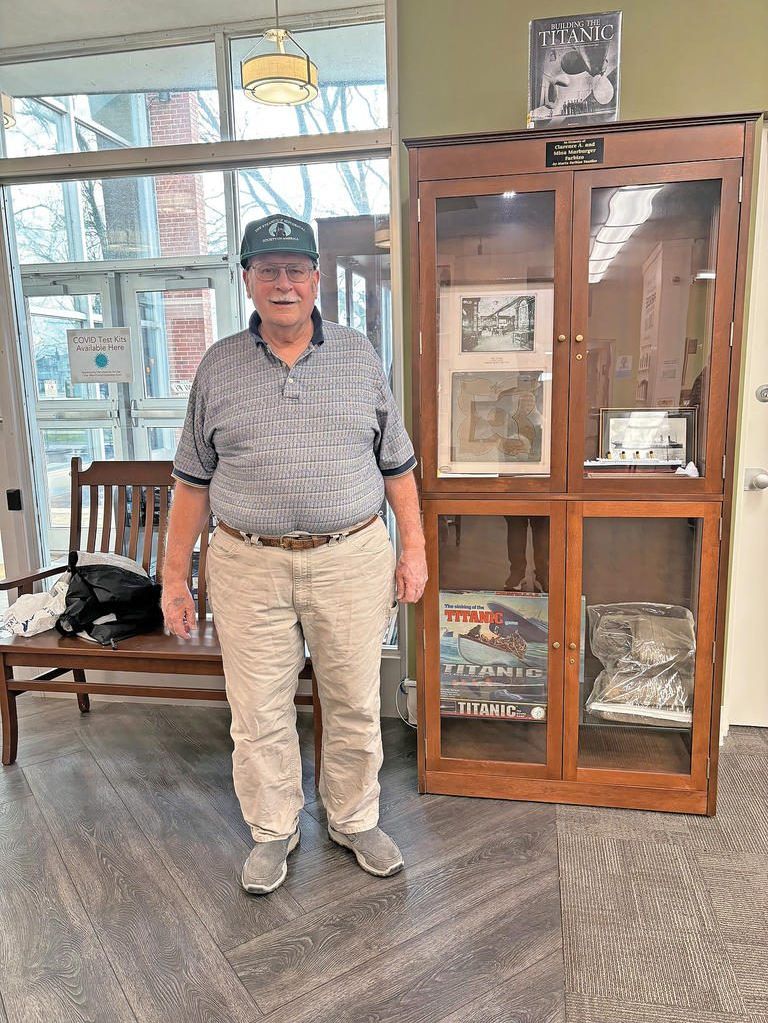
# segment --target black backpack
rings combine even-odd
[[[78,551],[69,553],[68,565],[71,577],[66,596],[65,609],[55,626],[64,636],[84,632],[101,645],[115,647],[118,641],[159,628],[163,622],[160,600],[162,588],[148,577],[129,570],[109,564],[90,564],[78,567]],[[115,620],[94,624],[104,616],[115,614]]]

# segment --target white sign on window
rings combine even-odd
[[[82,330],[76,329],[67,329],[67,337],[71,376],[72,383],[132,383],[134,378],[131,347],[130,328],[103,328]]]

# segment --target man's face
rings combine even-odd
[[[266,254],[251,260],[248,269],[243,272],[246,291],[265,326],[281,328],[300,326],[310,320],[317,295],[319,279],[319,270],[313,268],[312,261],[307,257],[299,255],[277,254],[273,256]],[[288,268],[302,268],[291,271],[294,277],[306,272],[306,280],[291,280],[288,275]],[[263,280],[263,276],[273,276],[276,268],[278,272],[274,280]]]

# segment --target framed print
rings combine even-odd
[[[453,363],[461,356],[491,356],[493,364],[512,369],[519,367],[516,356],[537,354],[541,355],[548,347],[551,351],[553,320],[553,291],[551,286],[527,286],[513,283],[509,285],[499,284],[455,285],[440,288],[440,337],[441,357]]]
[[[655,465],[670,467],[683,466],[696,459],[697,421],[697,407],[679,407],[675,408],[618,409],[600,409],[600,443],[598,464],[605,466],[621,465],[651,467]]]
[[[520,294],[511,291],[497,296],[461,296],[461,352],[533,352],[536,298],[535,294]]]
[[[452,372],[450,382],[450,406],[448,415],[441,417],[438,435],[439,472],[443,475],[456,474],[472,475],[491,474],[546,474],[549,470],[550,437],[549,433],[551,392],[549,375],[541,369],[503,372]]]
[[[438,422],[438,475],[536,475],[549,473],[553,328],[553,285],[542,282],[534,284],[515,282],[489,284],[457,284],[440,287]]]

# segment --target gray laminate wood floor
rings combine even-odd
[[[123,1023],[247,1023],[263,1019],[279,1023],[621,1023],[768,1023],[768,731],[734,730],[722,757],[721,813],[715,820],[416,794],[415,737],[400,721],[384,721],[386,759],[382,775],[382,822],[403,848],[408,868],[395,878],[380,880],[361,872],[350,854],[330,843],[312,777],[311,719],[300,718],[307,804],[302,814],[302,838],[284,886],[268,898],[248,897],[238,888],[237,873],[251,845],[231,785],[227,710],[220,708],[97,702],[81,717],[72,701],[21,697],[19,763],[0,772],[0,1023]]]

